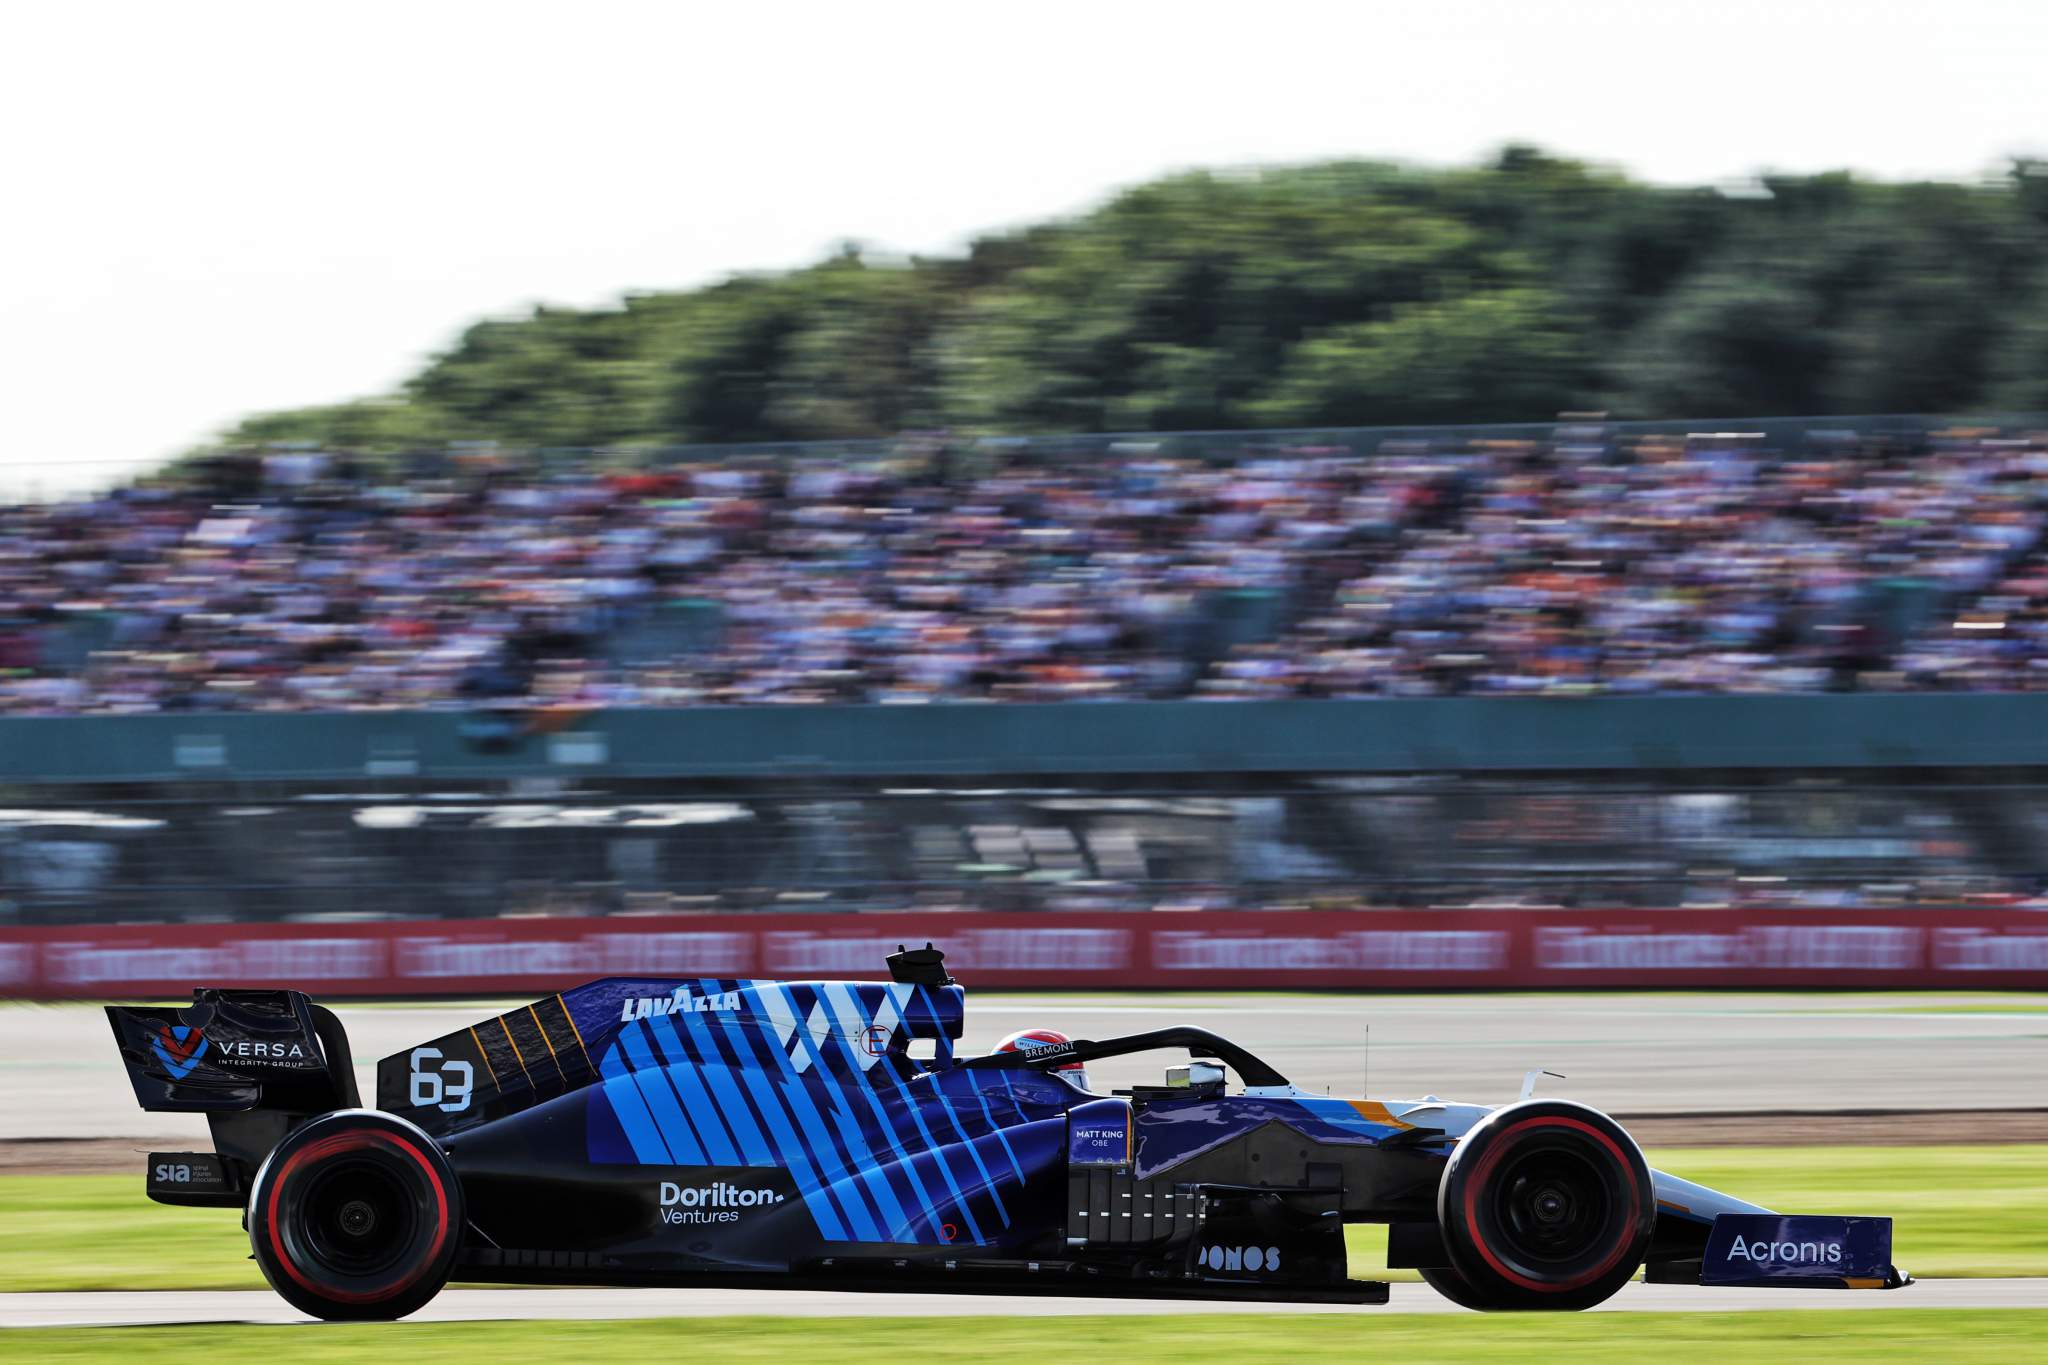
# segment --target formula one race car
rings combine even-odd
[[[1785,1217],[1650,1169],[1632,1138],[1608,1116],[1566,1100],[1528,1099],[1505,1106],[1333,1099],[1303,1092],[1249,1051],[1193,1026],[955,1057],[966,1001],[930,945],[890,956],[890,983],[607,979],[551,996],[381,1061],[375,1109],[360,1107],[347,1039],[335,1015],[297,991],[198,989],[191,1007],[107,1009],[137,1097],[145,1110],[207,1113],[216,1153],[151,1153],[146,1192],[160,1203],[240,1208],[262,1273],[283,1298],[317,1318],[395,1319],[420,1308],[449,1280],[1386,1302],[1387,1285],[1347,1278],[1345,1222],[1390,1223],[1389,1265],[1412,1268],[1457,1303],[1481,1309],[1582,1309],[1605,1300],[1644,1266],[1650,1281],[1880,1289],[1907,1282],[1891,1264],[1888,1218]],[[1160,1085],[1094,1096],[1072,1082],[1074,1064],[1153,1049],[1190,1054]]]

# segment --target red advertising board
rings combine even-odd
[[[2048,988],[2048,912],[1999,908],[1850,911],[1624,910],[1187,911],[1024,915],[965,912],[577,918],[0,929],[0,996],[35,998],[183,997],[194,985],[299,987],[321,998],[542,993],[606,975],[813,978],[875,978],[898,943],[937,941],[956,976],[971,986],[1019,988],[1305,988],[1394,990],[1457,988]]]

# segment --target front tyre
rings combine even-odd
[[[1476,1308],[1568,1311],[1589,1308],[1609,1298],[1639,1270],[1654,1229],[1656,1206],[1650,1170],[1634,1140],[1612,1119],[1588,1107],[1562,1100],[1531,1100],[1499,1109],[1470,1130],[1452,1153],[1440,1183],[1437,1213],[1456,1278],[1424,1276],[1452,1300]]]
[[[463,1214],[460,1186],[441,1151],[421,1129],[393,1115],[361,1109],[330,1112],[291,1132],[267,1158],[252,1184],[248,1224],[254,1255],[268,1282],[290,1304],[309,1315],[330,1320],[390,1320],[406,1316],[432,1299],[447,1279],[457,1253]]]

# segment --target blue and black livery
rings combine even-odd
[[[959,1058],[966,998],[931,947],[892,955],[888,982],[609,978],[545,998],[380,1061],[374,1108],[361,1107],[340,1022],[299,992],[200,990],[187,1008],[108,1010],[143,1107],[208,1113],[216,1152],[152,1155],[148,1193],[160,1202],[241,1207],[265,1277],[293,1304],[318,1317],[395,1318],[422,1306],[451,1276],[469,1281],[691,1284],[1385,1302],[1386,1285],[1347,1278],[1342,1225],[1365,1220],[1390,1224],[1390,1257],[1469,1307],[1574,1309],[1600,1302],[1645,1266],[1652,1280],[1895,1287],[1888,1219],[1786,1218],[1649,1169],[1627,1132],[1597,1110],[1547,1098],[1503,1106],[1335,1099],[1304,1093],[1250,1052],[1197,1027]],[[1166,1084],[1095,1096],[1069,1082],[1059,1066],[1157,1049],[1195,1057]]]

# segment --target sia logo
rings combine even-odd
[[[172,1080],[182,1079],[192,1071],[207,1051],[208,1041],[197,1027],[182,1025],[167,1025],[160,1028],[157,1037],[152,1040],[152,1051]]]

